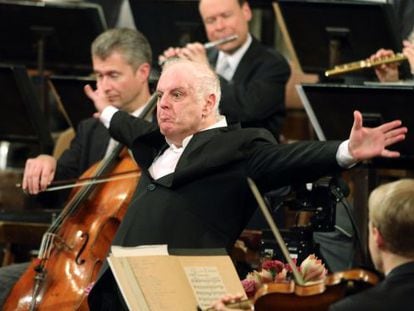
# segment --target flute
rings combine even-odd
[[[204,44],[203,45],[205,49],[209,49],[225,43],[227,43],[236,40],[238,37],[239,36],[235,34],[224,38],[209,42],[208,42]]]
[[[361,69],[374,67],[382,64],[386,64],[398,62],[403,61],[408,58],[401,53],[394,54],[396,55],[390,56],[382,57],[376,60],[363,60],[344,64],[336,66],[332,69],[325,71],[325,76],[328,77],[332,76],[351,72],[356,71]]]
[[[222,38],[214,41],[204,43],[203,46],[205,49],[209,49],[235,40],[238,38],[238,35],[234,34],[227,37]],[[163,59],[165,60],[159,61],[159,65],[161,66],[165,63],[166,59]]]

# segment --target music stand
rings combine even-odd
[[[84,91],[84,86],[89,83],[95,90],[96,84],[96,80],[90,77],[68,76],[51,76],[49,79],[52,92],[68,123],[76,131],[79,123],[83,120],[92,117],[96,110],[92,101],[87,96]]]
[[[340,64],[366,59],[380,48],[391,49],[395,51],[401,51],[401,38],[397,30],[394,12],[392,6],[386,3],[341,1],[333,0],[278,0],[277,2],[281,10],[282,15],[301,66],[304,72],[321,74],[326,70]],[[353,73],[354,76],[369,78],[374,76],[373,70]],[[376,25],[371,28],[367,25]]]
[[[0,47],[0,62],[15,64],[23,64],[29,68],[37,68],[43,64],[45,69],[67,72],[79,71],[89,73],[91,69],[90,52],[90,46],[95,37],[106,29],[106,23],[100,5],[80,2],[49,2],[15,1],[0,0],[0,38],[2,43]]]
[[[14,142],[28,143],[33,145],[37,145],[40,153],[50,153],[53,147],[53,141],[47,123],[41,110],[39,102],[30,79],[24,66],[16,66],[0,65],[0,96],[1,100],[0,111],[0,140]]]

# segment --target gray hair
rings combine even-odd
[[[128,64],[135,70],[142,64],[145,63],[152,64],[152,51],[149,43],[146,37],[140,32],[136,30],[125,28],[117,28],[115,29],[109,29],[98,36],[93,42],[91,48],[92,57],[94,56],[104,60],[116,51],[122,54]]]
[[[195,92],[196,93],[197,101],[200,102],[207,96],[214,93],[216,100],[215,111],[217,119],[220,115],[219,110],[219,105],[221,97],[221,91],[219,78],[212,68],[208,65],[195,62],[185,59],[177,58],[168,58],[163,67],[163,70],[165,70],[172,65],[177,63],[190,64],[191,72],[196,80],[197,80]]]

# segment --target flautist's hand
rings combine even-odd
[[[399,77],[399,73],[398,68],[399,64],[397,63],[391,63],[387,64],[382,64],[375,67],[375,72],[380,82],[393,82],[398,81]],[[392,50],[380,49],[375,54],[371,55],[370,60],[372,61],[376,61],[382,58],[394,56],[395,54]]]

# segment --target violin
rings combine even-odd
[[[361,269],[352,269],[346,271],[330,274],[321,282],[299,285],[292,281],[284,283],[269,283],[265,284],[257,291],[253,300],[255,310],[277,310],[318,311],[327,310],[331,304],[343,298],[351,291],[359,291],[375,285],[379,282],[379,278],[375,273]]]
[[[268,311],[274,310],[281,311],[321,311],[328,310],[330,305],[344,297],[350,290],[357,291],[376,285],[379,281],[379,276],[372,272],[360,269],[353,269],[328,275],[323,280],[316,282],[305,282],[289,255],[286,245],[282,238],[280,233],[269,212],[262,197],[253,181],[248,179],[249,185],[272,231],[285,258],[292,269],[294,280],[278,283],[267,283],[262,285],[251,300],[245,300],[227,305],[228,308],[233,309]]]
[[[131,178],[114,179],[105,183],[88,183],[73,190],[68,201],[60,214],[44,235],[41,244],[38,257],[30,265],[26,271],[12,289],[4,305],[3,310],[89,310],[86,298],[96,279],[99,271],[107,255],[113,238],[125,214],[140,177],[140,169],[123,146],[119,143],[108,157],[94,165],[81,176],[81,180],[97,178],[111,174],[117,175],[126,172],[136,171],[135,175]],[[145,110],[139,117],[144,117],[150,114],[155,106],[157,98],[154,94],[150,99]]]

